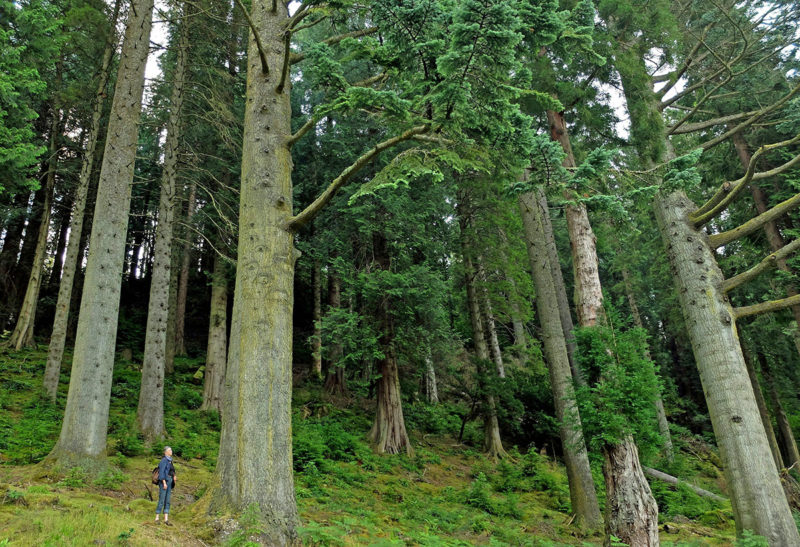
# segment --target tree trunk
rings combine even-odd
[[[766,403],[761,388],[756,371],[753,365],[752,359],[744,344],[741,345],[743,357],[754,394],[763,426],[767,437],[772,455],[776,465],[776,469],[780,472],[784,467],[783,460]],[[737,334],[741,341],[741,329],[737,327]]]
[[[181,254],[174,244],[173,246],[171,260],[171,264],[169,284],[168,316],[167,319],[167,335],[165,351],[165,374],[169,375],[174,373],[174,364],[176,351],[175,344],[176,313],[177,301],[179,269]]]
[[[800,461],[800,456],[795,438],[787,415],[782,404],[775,380],[766,356],[760,352],[758,354],[761,368],[766,380],[769,394],[778,427],[779,436],[783,450],[783,454],[786,468],[790,468]]]
[[[333,342],[328,353],[328,358],[329,364],[324,387],[327,392],[332,395],[344,395],[347,391],[345,377],[344,373],[345,369],[342,359],[343,348],[339,341]],[[341,281],[339,276],[335,272],[331,271],[328,277],[328,297],[329,311],[338,309],[341,305]]]
[[[498,338],[496,324],[490,299],[488,289],[486,285],[488,281],[481,257],[479,255],[476,259],[480,284],[480,302],[483,321],[485,325],[484,330],[489,343],[490,355],[497,369],[498,376],[502,379],[506,377],[503,360]]]
[[[608,445],[603,448],[603,471],[606,486],[605,545],[610,547],[612,535],[626,545],[640,547],[648,547],[659,546],[658,523],[658,509],[640,463],[636,446],[632,438],[628,437],[616,445]]]
[[[65,203],[62,204],[63,209],[58,216],[56,221],[58,226],[58,236],[56,240],[56,246],[54,254],[54,261],[47,284],[47,293],[51,294],[55,293],[62,276],[65,259],[65,253],[69,231],[69,222],[71,205],[68,199],[65,199]]]
[[[536,197],[540,207],[545,213],[541,219],[545,239],[544,246],[548,256],[548,263],[550,267],[558,305],[559,319],[564,334],[569,364],[573,379],[580,385],[586,385],[581,369],[577,366],[575,355],[577,350],[573,332],[574,326],[570,310],[569,300],[566,292],[553,230],[546,196],[543,190],[536,190]]]
[[[133,0],[126,28],[109,122],[99,186],[74,351],[70,385],[60,437],[49,457],[61,466],[84,465],[105,458],[108,416],[114,359],[125,243],[144,80],[144,70],[149,47],[153,0]]]
[[[550,374],[550,378],[568,477],[572,507],[580,521],[591,528],[600,524],[600,512],[590,468],[572,382],[572,377],[553,273],[547,248],[547,240],[543,220],[548,214],[543,193],[540,189],[538,194],[531,192],[518,196],[533,279],[536,289],[536,303],[537,313],[542,329],[542,340]]]
[[[214,409],[222,413],[222,393],[225,374],[227,343],[227,268],[222,258],[217,253],[215,257],[211,293],[211,304],[204,381],[202,410]]]
[[[775,221],[768,221],[763,228],[772,253],[783,247],[785,243]],[[744,169],[748,169],[751,159],[750,149],[743,135],[738,131],[732,138],[737,154]],[[751,190],[756,207],[759,214],[766,212],[769,207],[763,190],[755,184],[750,184]],[[800,305],[793,305],[791,309],[796,325],[793,335],[796,348],[800,353]],[[776,261],[777,267],[785,272],[792,273],[785,257],[781,258]],[[786,288],[787,296],[791,297],[798,294],[797,289],[793,284],[787,284]]]
[[[386,295],[380,304],[381,337],[380,342],[383,355],[378,364],[377,397],[376,417],[369,435],[378,453],[396,454],[405,451],[409,456],[414,454],[408,437],[404,421],[396,354],[394,346],[394,326],[391,314],[391,303]],[[379,233],[373,233],[373,249],[377,268],[386,271],[390,270],[391,259],[385,237]]]
[[[9,345],[19,351],[23,347],[35,347],[34,332],[34,326],[40,290],[44,273],[44,263],[47,250],[47,244],[50,227],[50,222],[58,156],[58,139],[60,135],[60,113],[58,105],[54,102],[52,106],[52,118],[49,132],[48,167],[46,176],[45,193],[33,260],[25,293],[15,327],[9,339]],[[62,61],[59,60],[56,67],[56,89],[61,88]]]
[[[738,531],[751,530],[766,537],[771,545],[800,545],[800,539],[774,465],[767,438],[744,362],[736,330],[733,312],[728,299],[721,288],[723,277],[707,241],[707,234],[693,227],[687,216],[697,208],[681,190],[668,195],[658,195],[655,201],[655,212],[671,265],[688,331],[731,493],[731,499]]]
[[[173,76],[159,203],[159,211],[155,238],[147,320],[141,384],[137,414],[138,425],[147,443],[163,438],[165,434],[164,415],[164,383],[171,269],[177,178],[178,158],[182,135],[182,111],[189,44],[189,21],[188,4],[184,3],[180,26],[176,66]]]
[[[6,232],[3,242],[2,252],[0,252],[0,329],[5,329],[5,324],[9,317],[19,310],[14,306],[12,297],[15,293],[14,272],[20,251],[30,193],[23,192],[15,195],[5,228]]]
[[[291,154],[286,142],[291,134],[290,81],[280,93],[277,88],[287,42],[284,37],[288,13],[286,4],[277,1],[274,11],[269,3],[260,0],[252,3],[251,18],[261,33],[269,74],[263,72],[258,48],[251,32],[247,60],[247,78],[240,200],[238,254],[230,344],[225,383],[225,403],[222,414],[222,430],[215,484],[210,489],[211,509],[242,511],[249,506],[257,507],[268,526],[264,535],[268,544],[279,546],[295,543],[298,518],[294,490],[291,443],[292,333],[294,265],[297,256],[293,234],[287,226],[292,215]]]
[[[439,399],[438,392],[435,369],[431,354],[429,350],[425,358],[425,363],[426,367],[424,376],[425,382],[425,393],[428,403],[434,405],[439,404]]]
[[[16,320],[29,282],[32,269],[35,259],[35,253],[40,232],[42,220],[44,216],[43,207],[46,197],[46,183],[33,193],[33,199],[27,219],[27,223],[18,260],[14,266],[12,288],[9,299]],[[46,173],[49,168],[49,162],[45,162],[42,167],[42,172]]]
[[[185,315],[188,292],[188,283],[192,249],[190,243],[186,242],[183,247],[180,272],[178,282],[177,296],[175,318],[175,354],[183,356],[187,355],[185,336]],[[189,189],[186,218],[185,223],[189,224],[194,214],[196,199],[196,184],[192,183]],[[189,234],[189,229],[187,228],[185,233]]]
[[[92,115],[92,122],[73,203],[72,215],[69,226],[69,236],[59,288],[43,383],[44,392],[55,402],[69,322],[69,315],[75,282],[76,272],[79,268],[82,248],[84,221],[89,187],[94,165],[98,137],[101,127],[101,122],[111,62],[115,47],[116,40],[112,37],[107,43],[104,51]],[[115,28],[119,12],[121,0],[116,0],[110,27]]]
[[[321,302],[322,298],[322,293],[321,289],[322,281],[321,263],[318,259],[314,261],[313,270],[313,315],[314,333],[312,337],[312,356],[313,360],[312,369],[314,375],[318,378],[322,378],[321,331],[322,306]]]

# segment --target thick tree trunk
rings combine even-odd
[[[180,272],[178,282],[175,318],[175,353],[182,356],[187,355],[185,336],[185,316],[188,293],[188,283],[192,249],[191,244],[187,242],[183,246]],[[194,214],[196,199],[196,184],[192,183],[189,189],[186,218],[185,221],[189,225]],[[190,233],[187,227],[186,234]]]
[[[222,430],[215,484],[210,489],[211,509],[242,511],[249,506],[257,507],[268,526],[263,539],[267,544],[279,546],[295,543],[298,517],[294,491],[291,440],[292,332],[294,266],[297,255],[288,223],[292,215],[291,154],[286,142],[291,134],[290,84],[280,92],[277,88],[287,42],[284,37],[288,15],[286,3],[276,2],[274,11],[270,3],[260,0],[252,3],[251,14],[254,24],[261,32],[269,74],[263,72],[257,45],[251,32],[247,60],[247,83],[242,158],[238,253],[231,336],[225,383],[225,402],[222,414]]]
[[[486,390],[482,378],[485,373],[484,365],[490,362],[490,355],[483,323],[483,317],[475,284],[476,271],[469,256],[467,246],[462,243],[464,250],[465,285],[467,296],[467,303],[473,331],[473,338],[477,360],[478,376],[481,389],[487,392],[484,403],[484,450],[488,456],[494,459],[505,457],[507,453],[503,447],[498,424],[495,398],[491,390]],[[462,219],[462,235],[468,223]]]
[[[628,437],[618,444],[605,446],[603,450],[603,471],[606,487],[605,546],[610,546],[613,535],[626,545],[640,547],[660,546],[658,531],[658,509],[639,461],[638,452],[632,438]]]
[[[785,243],[775,221],[768,221],[763,228],[772,252],[776,251],[783,247]],[[737,153],[744,170],[748,169],[751,159],[750,149],[743,135],[739,131],[732,138]],[[758,213],[761,214],[767,211],[769,207],[764,191],[757,184],[750,184],[752,194]],[[793,334],[796,347],[800,353],[800,304],[790,307],[797,326]],[[781,258],[776,261],[777,267],[783,271],[792,273],[785,258]],[[798,295],[797,289],[793,284],[788,284],[786,287],[787,297]]]
[[[347,391],[344,372],[345,372],[344,364],[341,360],[343,351],[342,344],[338,342],[333,342],[328,353],[328,358],[329,364],[324,387],[327,392],[332,395],[344,395]],[[337,309],[341,306],[341,281],[339,276],[335,272],[331,271],[328,277],[328,297],[329,311]]]
[[[312,337],[312,356],[313,360],[312,367],[313,374],[318,378],[322,377],[321,331],[322,305],[322,289],[321,291],[322,279],[321,264],[319,260],[315,260],[313,267],[313,277],[312,281],[313,289],[313,314],[312,318],[314,326],[314,333]]]
[[[149,47],[153,0],[134,0],[131,5],[122,49],[98,189],[97,204],[92,227],[91,241],[75,344],[70,384],[61,434],[49,458],[61,465],[84,465],[105,457],[109,405],[114,358],[125,243],[144,80],[144,70]]]
[[[693,227],[687,216],[697,208],[681,190],[668,195],[658,195],[655,201],[655,212],[671,265],[688,331],[707,401],[709,412],[731,492],[731,499],[738,531],[751,530],[766,537],[771,545],[800,545],[800,539],[774,465],[767,438],[744,361],[735,327],[734,315],[728,299],[721,288],[723,277],[707,241],[707,235]]]
[[[546,196],[543,190],[537,189],[535,193],[540,207],[545,213],[541,219],[545,239],[544,245],[548,258],[548,263],[550,267],[558,305],[559,319],[564,335],[571,374],[576,383],[583,386],[585,382],[582,373],[576,362],[575,356],[577,349],[573,332],[574,326],[571,314],[569,301],[564,282],[559,259]]]
[[[177,178],[178,160],[182,131],[182,111],[189,44],[189,28],[190,16],[187,12],[188,4],[183,3],[176,66],[173,76],[167,132],[159,202],[159,212],[156,230],[146,329],[141,384],[137,414],[138,425],[147,442],[163,438],[165,434],[164,415],[164,383],[171,270]]]
[[[778,428],[780,442],[783,449],[784,462],[786,467],[790,468],[800,461],[800,456],[794,434],[779,395],[778,389],[767,358],[763,353],[759,352],[758,355],[762,371],[766,380],[770,399]]]
[[[15,326],[9,340],[9,345],[18,351],[23,347],[35,347],[34,332],[34,327],[36,312],[42,280],[44,273],[44,261],[46,255],[56,171],[58,156],[58,144],[60,119],[58,107],[53,104],[48,155],[48,168],[46,177],[44,202],[42,206],[42,214],[40,220],[33,260],[25,293]],[[61,80],[61,64],[59,61],[57,73],[57,80]]]
[[[772,455],[776,465],[776,469],[780,472],[784,467],[783,459],[780,450],[774,431],[768,408],[766,404],[757,374],[753,364],[752,359],[744,344],[741,345],[743,357],[754,394],[763,426],[767,437]],[[737,334],[741,341],[741,330],[737,327]]]
[[[413,455],[413,449],[408,437],[404,421],[396,354],[394,346],[394,327],[391,315],[391,303],[386,295],[380,305],[381,337],[381,350],[384,356],[378,363],[379,377],[377,381],[377,399],[376,417],[369,435],[378,453],[396,454],[404,451],[409,455]],[[373,248],[377,269],[389,271],[392,264],[386,239],[382,234],[376,232],[373,236]]]
[[[211,303],[205,370],[202,410],[214,409],[222,413],[222,393],[225,374],[227,343],[227,268],[222,258],[217,253],[215,257],[211,293]]]
[[[542,339],[549,372],[569,483],[572,508],[578,519],[588,526],[593,527],[600,524],[600,512],[586,449],[572,381],[572,377],[553,273],[547,248],[547,238],[542,220],[548,215],[544,200],[533,191],[519,196],[519,202],[533,279],[536,290],[536,303],[537,313],[542,329]]]
[[[95,160],[98,137],[101,127],[101,121],[110,69],[116,41],[113,37],[107,42],[103,56],[92,115],[92,120],[78,182],[73,202],[72,215],[69,225],[69,236],[59,288],[43,383],[44,392],[55,402],[56,397],[69,321],[69,317],[76,275],[80,265],[83,237],[84,219],[90,182]],[[114,5],[114,9],[110,26],[115,28],[119,12],[121,0],[117,0]]]

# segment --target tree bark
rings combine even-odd
[[[69,231],[69,223],[70,215],[69,211],[71,208],[70,200],[65,198],[65,203],[61,204],[63,208],[57,216],[57,220],[53,221],[58,225],[58,236],[56,240],[56,247],[54,253],[54,262],[48,279],[46,292],[49,294],[55,293],[61,279],[63,271],[65,259],[65,254]]]
[[[610,547],[612,535],[627,545],[641,547],[660,546],[658,531],[658,509],[639,461],[638,451],[632,438],[628,437],[618,444],[608,445],[603,448],[603,471],[606,486],[605,545]]]
[[[790,468],[800,461],[800,456],[797,445],[788,417],[782,404],[775,380],[766,356],[759,351],[758,356],[762,371],[765,377],[771,402],[778,427],[779,436],[783,449],[783,453],[786,468]]]
[[[707,401],[709,412],[731,491],[731,498],[738,532],[749,529],[767,538],[771,545],[800,545],[800,538],[774,465],[767,438],[744,361],[735,327],[735,320],[728,298],[721,289],[723,277],[714,257],[705,233],[694,228],[688,215],[697,208],[681,190],[668,195],[659,194],[655,201],[655,212],[671,265],[688,331]]]
[[[344,395],[347,391],[346,383],[344,374],[345,368],[342,359],[343,348],[340,342],[336,341],[332,343],[328,353],[328,358],[329,364],[324,387],[327,392],[332,395]],[[341,307],[341,279],[335,272],[331,271],[328,277],[328,296],[329,312],[337,309]]]
[[[776,468],[779,472],[784,468],[783,460],[769,413],[752,359],[744,344],[741,345],[743,357],[754,394],[763,426],[765,430],[773,458],[775,462]],[[737,333],[741,341],[741,329],[737,327]]]
[[[94,219],[74,351],[70,385],[60,437],[49,457],[61,466],[86,465],[93,460],[102,460],[105,456],[109,407],[114,358],[125,243],[144,80],[144,70],[148,52],[152,18],[153,0],[133,0],[125,32],[101,171]]]
[[[177,9],[182,10],[176,65],[173,77],[159,203],[159,211],[154,246],[145,342],[137,419],[140,430],[148,443],[163,438],[166,432],[164,422],[164,383],[171,269],[178,163],[182,132],[182,112],[189,45],[189,24],[188,3]]]
[[[55,402],[69,322],[69,316],[75,280],[81,257],[84,222],[89,187],[95,161],[98,136],[101,129],[101,121],[110,69],[116,42],[113,31],[104,51],[95,98],[90,129],[75,195],[69,229],[70,236],[67,246],[57,299],[43,383],[44,392]],[[121,0],[116,0],[109,28],[115,28],[119,12]]]
[[[572,377],[553,274],[543,220],[548,214],[540,189],[538,197],[534,191],[520,195],[519,202],[533,279],[536,290],[536,309],[542,329],[542,339],[550,375],[550,379],[569,483],[572,506],[578,520],[591,528],[600,524],[600,512],[586,449],[572,381]]]
[[[292,216],[291,153],[287,143],[291,135],[290,84],[278,93],[277,85],[287,44],[284,37],[288,13],[287,5],[278,1],[271,10],[270,3],[260,0],[252,3],[250,15],[264,39],[266,57],[272,70],[266,75],[262,70],[257,44],[250,33],[247,61],[247,83],[242,158],[237,265],[230,344],[225,383],[225,403],[222,414],[222,429],[216,479],[209,492],[211,510],[240,512],[249,506],[257,507],[268,526],[263,536],[266,543],[278,546],[295,543],[298,517],[294,491],[291,442],[292,332],[294,264],[297,256],[293,232],[287,227]]]
[[[312,318],[314,326],[314,333],[312,337],[312,356],[313,360],[312,367],[313,374],[318,378],[322,378],[321,330],[322,306],[322,293],[321,289],[322,281],[321,263],[318,259],[314,261],[312,285],[313,285],[313,314]]]
[[[498,376],[502,379],[506,377],[502,354],[499,343],[496,325],[488,289],[486,285],[488,281],[482,261],[482,257],[478,256],[476,259],[480,284],[480,302],[483,321],[485,325],[484,329],[489,345],[491,358],[497,369]]]
[[[425,393],[428,404],[435,405],[439,403],[438,389],[434,364],[431,354],[429,350],[425,358],[425,363],[426,367],[424,376],[425,382]]]
[[[206,358],[202,410],[214,409],[222,413],[222,393],[225,374],[227,343],[227,268],[222,258],[217,253],[214,260],[214,268],[212,280],[210,317]]]
[[[413,455],[413,448],[408,437],[404,420],[396,354],[394,346],[394,326],[391,314],[391,303],[387,295],[380,304],[381,337],[380,342],[383,355],[378,364],[377,397],[376,417],[369,435],[378,453],[396,454],[404,451],[409,455]],[[390,270],[391,260],[386,239],[383,234],[375,233],[373,237],[373,250],[377,268],[386,271]]]
[[[180,272],[178,282],[177,297],[175,317],[175,353],[182,356],[187,355],[185,336],[185,315],[188,292],[188,282],[191,257],[191,244],[187,242],[183,244]],[[189,189],[186,218],[185,221],[187,225],[191,222],[194,212],[196,200],[196,184],[192,183]],[[187,228],[184,233],[189,234],[189,229]]]
[[[44,270],[44,261],[47,250],[47,246],[58,156],[58,146],[57,141],[59,136],[60,116],[58,105],[53,103],[50,130],[48,157],[48,167],[46,177],[44,200],[35,249],[27,286],[15,327],[9,339],[9,345],[18,351],[23,347],[35,347],[34,332],[34,327],[36,312]],[[56,86],[60,87],[62,61],[58,61],[57,65]]]

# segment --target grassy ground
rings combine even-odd
[[[374,455],[363,438],[370,422],[365,412],[319,403],[319,393],[311,389],[295,390],[294,437],[296,495],[302,520],[301,539],[309,545],[601,545],[600,534],[583,534],[570,522],[568,489],[562,467],[535,451],[523,455],[512,451],[512,460],[493,464],[467,445],[457,445],[449,435],[415,430],[415,457]],[[46,353],[41,350],[0,354],[0,545],[247,545],[246,535],[217,517],[197,513],[194,502],[202,496],[212,477],[219,435],[219,419],[215,414],[198,411],[202,386],[194,374],[201,362],[178,359],[175,376],[167,382],[166,398],[168,441],[175,449],[178,484],[172,499],[172,528],[153,524],[156,490],[148,478],[157,461],[160,447],[146,448],[135,433],[134,420],[140,373],[133,362],[116,364],[109,437],[110,469],[93,477],[79,470],[59,475],[39,464],[57,438],[68,378],[63,376],[58,405],[52,405],[37,395]],[[662,542],[683,545],[733,545],[730,505],[717,506],[686,491],[653,485],[662,511]],[[690,445],[692,455],[680,457],[676,469],[706,487],[715,489],[720,476],[713,452]],[[240,520],[238,529],[251,530],[258,525],[245,514]],[[411,421],[420,409],[408,408]]]

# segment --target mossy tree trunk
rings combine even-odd
[[[164,414],[164,383],[171,269],[174,226],[175,201],[178,175],[178,160],[182,134],[182,111],[189,44],[189,15],[185,11],[189,5],[184,4],[180,25],[176,66],[173,76],[160,196],[158,220],[156,229],[144,350],[141,385],[137,414],[137,419],[140,430],[148,443],[165,436]]]
[[[101,459],[105,456],[109,405],[113,370],[122,272],[141,105],[152,18],[153,0],[133,0],[126,25],[99,182],[96,208],[92,226],[91,239],[76,337],[69,390],[60,437],[50,455],[60,465],[86,465],[87,461]]]
[[[547,238],[542,220],[549,213],[544,207],[543,191],[539,189],[519,196],[519,202],[533,279],[536,290],[536,310],[542,329],[542,339],[549,372],[570,490],[571,503],[579,521],[591,528],[600,524],[600,511],[590,467],[575,396],[565,338],[547,245]]]
[[[214,267],[211,286],[211,303],[204,379],[203,402],[200,408],[204,410],[213,409],[222,412],[222,393],[225,375],[227,344],[227,304],[228,300],[227,281],[227,268],[223,258],[216,254],[214,261]]]

